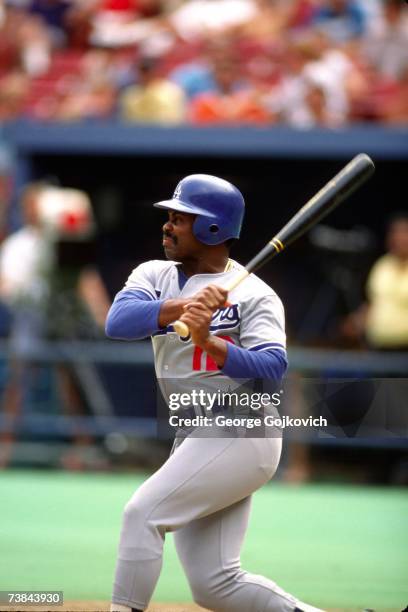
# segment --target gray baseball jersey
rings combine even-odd
[[[216,430],[212,437],[187,437],[160,469],[137,490],[125,507],[112,601],[118,604],[141,610],[147,608],[160,574],[165,533],[173,531],[177,552],[189,582],[194,599],[200,606],[219,612],[292,612],[298,607],[302,610],[314,610],[281,589],[270,579],[244,571],[240,565],[240,551],[248,524],[251,494],[273,477],[279,462],[281,447],[280,431],[275,436],[254,438],[225,436],[221,430]],[[254,275],[250,275],[228,295],[229,305],[214,313],[209,331],[239,347],[259,351],[275,348],[285,351],[284,313],[281,301],[271,288]],[[145,293],[151,300],[189,297],[210,284],[223,285],[243,268],[231,259],[225,272],[190,276],[181,289],[177,263],[165,261],[149,261],[137,267],[129,277],[124,289]],[[182,380],[187,389],[192,378],[203,384],[221,373],[213,360],[189,340],[181,340],[170,325],[152,335],[157,378],[163,381]],[[169,387],[163,391],[168,397]]]
[[[210,332],[238,346],[251,350],[266,350],[272,348],[285,349],[286,340],[284,328],[284,310],[280,299],[270,287],[255,275],[251,274],[246,280],[238,285],[228,296],[229,307],[215,311],[210,328]],[[198,274],[189,278],[181,290],[177,266],[174,262],[157,260],[147,262],[140,265],[133,271],[125,285],[125,289],[133,289],[144,292],[153,299],[188,298],[210,284],[224,285],[244,268],[231,258],[226,272],[211,274]],[[170,326],[154,334],[152,338],[154,353],[156,374],[158,378],[197,377],[198,371],[203,378],[220,374],[212,359],[191,343],[180,338]]]

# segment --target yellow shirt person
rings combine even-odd
[[[402,214],[395,217],[391,223],[387,235],[388,253],[381,257],[374,265],[369,275],[367,286],[368,306],[365,325],[365,335],[373,348],[403,350],[408,348],[408,215]]]
[[[391,254],[386,254],[377,261],[370,273],[367,284],[367,290],[369,302],[366,324],[366,336],[371,345],[381,348],[408,348],[408,260],[404,262]]]
[[[185,96],[183,90],[177,85],[162,76],[159,70],[159,63],[157,58],[145,56],[140,58],[137,65],[137,83],[126,88],[120,97],[119,104],[119,112],[122,119],[129,122],[136,122],[170,124],[181,123],[185,117]]]

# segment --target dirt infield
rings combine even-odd
[[[43,607],[43,606],[5,607],[0,605],[0,612],[46,612],[109,612],[110,603],[105,601],[67,601],[61,606]],[[157,603],[151,605],[146,612],[205,612],[205,609],[191,603]]]

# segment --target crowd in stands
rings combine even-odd
[[[402,124],[408,122],[408,4],[402,0],[0,0],[0,122],[26,117],[47,121],[67,121],[118,118],[127,122],[190,123],[198,125],[235,124],[270,125],[281,123],[302,129],[319,125],[337,129],[351,122],[382,122],[388,124]]]

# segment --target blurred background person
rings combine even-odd
[[[5,122],[19,118],[24,112],[26,102],[30,86],[28,77],[23,72],[15,70],[0,77],[0,123]]]
[[[318,125],[324,125],[328,127],[339,127],[348,121],[349,108],[348,93],[348,84],[354,72],[353,65],[342,50],[331,48],[325,35],[315,32],[309,32],[295,37],[287,42],[283,60],[285,68],[280,77],[265,96],[265,104],[277,117],[279,121],[299,128],[306,129]]]
[[[221,39],[213,39],[209,38],[204,41],[201,52],[191,60],[183,61],[170,71],[169,78],[183,89],[189,102],[201,94],[213,93],[221,91],[216,75],[218,66],[225,66],[228,62],[233,63],[236,68],[237,66],[239,71],[234,80],[234,88],[240,88],[245,87],[245,83],[240,82],[240,73],[241,67],[234,44],[234,41],[229,35]]]
[[[53,256],[51,244],[47,239],[40,218],[38,205],[39,199],[45,188],[42,183],[34,183],[27,186],[21,195],[22,227],[6,238],[1,245],[0,258],[0,292],[3,300],[7,302],[14,311],[15,325],[14,330],[16,334],[15,339],[17,344],[30,341],[25,332],[31,332],[35,335],[42,335],[42,317],[41,310],[47,297],[47,287],[48,279],[53,263]]]
[[[408,213],[394,215],[389,224],[386,239],[387,253],[376,262],[370,272],[367,283],[367,291],[368,303],[365,327],[365,334],[371,347],[384,350],[408,350]]]
[[[47,27],[47,29],[54,42],[57,46],[63,46],[66,42],[66,21],[68,13],[74,4],[74,0],[30,0],[27,7],[30,14],[38,16]]]
[[[384,121],[389,124],[400,125],[408,125],[408,65],[407,65],[401,77],[393,91],[393,95],[388,98],[387,104],[384,105],[383,116]]]
[[[58,88],[60,96],[56,104],[52,119],[64,121],[107,119],[113,116],[116,105],[116,93],[114,70],[114,54],[109,50],[101,49],[89,50],[81,59],[78,76],[67,76],[60,84]]]
[[[386,242],[387,252],[376,261],[370,271],[366,285],[367,302],[363,303],[360,308],[344,320],[343,330],[346,336],[365,339],[371,349],[389,351],[403,351],[408,350],[408,213],[396,213],[392,218],[389,224],[386,236]]]
[[[218,58],[214,61],[212,72],[213,84],[208,91],[196,96],[190,104],[189,114],[191,122],[199,125],[212,124],[264,124],[269,121],[270,115],[257,98],[257,92],[243,76],[240,63],[234,54],[230,52],[229,56]]]
[[[143,56],[137,60],[137,83],[128,87],[122,91],[119,101],[119,114],[121,119],[130,122],[146,122],[172,124],[181,123],[185,117],[185,98],[182,88],[160,74],[158,58]]]
[[[40,223],[38,203],[45,186],[39,183],[27,186],[21,196],[22,220],[22,227],[5,239],[1,245],[0,256],[0,295],[3,302],[9,307],[12,318],[11,328],[9,337],[11,357],[8,367],[8,373],[1,406],[2,412],[14,421],[20,413],[24,392],[28,377],[33,374],[33,368],[27,368],[30,351],[34,350],[39,340],[45,336],[46,318],[44,307],[48,296],[48,279],[53,263],[51,246],[45,235]],[[1,436],[1,449],[0,466],[7,465],[11,453],[14,434],[5,432]]]
[[[316,10],[312,21],[316,26],[321,27],[333,42],[344,42],[350,39],[363,35],[367,28],[367,23],[366,16],[360,3],[356,0],[326,0],[316,5]]]
[[[241,38],[246,39],[255,40],[259,43],[265,43],[269,45],[276,43],[281,39],[288,27],[291,14],[289,9],[293,8],[293,3],[286,3],[279,0],[255,0],[256,11],[254,15],[234,28],[234,33]]]
[[[408,13],[407,4],[398,0],[386,0],[383,5],[383,18],[377,20],[375,27],[367,33],[362,42],[361,52],[364,57],[373,65],[380,75],[395,79],[399,79],[406,69],[408,65]]]
[[[342,124],[332,112],[331,114],[330,106],[328,99],[328,95],[324,84],[321,84],[316,80],[309,79],[306,83],[305,98],[304,97],[305,127],[322,126],[331,128],[338,127]]]
[[[189,0],[173,10],[168,16],[168,21],[173,30],[181,40],[192,41],[202,40],[211,37],[215,38],[246,22],[257,14],[257,6],[255,0],[218,0],[215,2],[212,0]]]
[[[74,264],[63,265],[65,242],[60,237],[77,238],[85,229],[84,236],[89,232],[90,210],[86,196],[80,192],[69,193],[73,205],[75,197],[82,202],[79,214],[77,205],[67,207],[62,201],[67,194],[62,190],[51,188],[41,183],[33,183],[26,186],[21,196],[22,218],[22,227],[4,240],[0,249],[0,297],[10,310],[11,315],[10,344],[10,359],[1,405],[2,414],[7,418],[8,428],[0,435],[1,447],[0,466],[6,466],[11,458],[15,438],[13,428],[36,381],[38,369],[32,362],[33,355],[41,348],[41,343],[48,339],[67,339],[74,340],[99,336],[98,329],[102,330],[110,302],[100,277],[93,267]],[[55,369],[57,384],[63,409],[72,415],[84,414],[83,397],[78,388],[78,379],[73,368],[57,364]],[[77,452],[66,454],[61,460],[66,467],[81,468],[84,456]],[[74,435],[74,442],[77,448],[83,448],[90,444],[91,438],[78,427]],[[48,209],[43,207],[44,198],[48,198]],[[82,248],[78,242],[77,251]],[[50,211],[52,216],[47,218]]]

